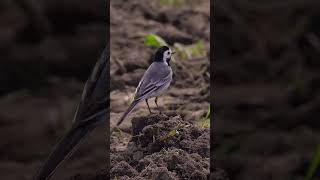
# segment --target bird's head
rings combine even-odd
[[[155,54],[154,61],[157,62],[164,62],[168,64],[169,65],[170,65],[169,62],[170,64],[171,56],[176,52],[173,52],[170,48],[166,46],[163,46],[159,48]]]

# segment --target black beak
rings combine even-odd
[[[175,54],[177,52],[174,51],[172,52],[171,53],[171,54]]]

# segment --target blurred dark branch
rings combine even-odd
[[[23,9],[29,18],[30,26],[30,27],[34,33],[37,33],[37,37],[40,39],[42,39],[46,34],[50,33],[51,29],[49,21],[43,10],[43,9],[40,3],[34,0],[15,0],[18,5]]]

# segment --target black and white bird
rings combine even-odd
[[[159,111],[161,112],[157,103],[157,98],[167,90],[172,80],[172,75],[173,73],[171,68],[170,63],[171,58],[174,53],[170,48],[166,46],[162,46],[156,51],[153,62],[146,71],[140,81],[136,89],[134,98],[128,108],[119,120],[116,126],[120,125],[127,116],[134,108],[138,103],[144,100],[148,107],[150,113],[152,113],[148,103],[148,99],[155,97],[155,103]]]
[[[97,62],[92,72],[85,85],[81,99],[74,117],[74,122],[72,127],[66,135],[56,146],[35,177],[34,180],[46,180],[50,178],[54,173],[58,166],[62,165],[62,162],[72,155],[76,148],[85,137],[98,126],[105,125],[107,121],[109,106],[109,81],[110,77],[109,70],[110,65],[109,60],[110,55],[109,50],[109,45],[107,45],[102,54],[100,58]]]

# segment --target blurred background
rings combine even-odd
[[[0,7],[0,94],[0,179],[15,180],[30,179],[35,173],[51,151],[53,147],[71,126],[74,113],[80,98],[84,84],[98,58],[107,42],[106,1],[102,0],[83,1],[75,0],[0,0]],[[72,158],[59,169],[53,179],[68,179],[73,176],[80,177],[87,174],[95,175],[104,169],[106,161],[105,129],[101,128],[89,136]]]
[[[214,53],[213,51],[214,62],[213,95],[215,106],[215,126],[216,132],[215,151],[216,161],[219,167],[226,169],[231,180],[251,180],[258,179],[262,180],[309,179],[307,174],[312,174],[310,167],[311,162],[316,162],[315,152],[318,151],[318,161],[320,148],[316,149],[320,141],[320,123],[319,119],[320,105],[320,76],[319,72],[320,38],[320,2],[315,0],[254,1],[238,0],[215,0],[213,5],[212,14],[214,22],[212,30]],[[320,179],[320,168],[314,170],[314,179]]]

